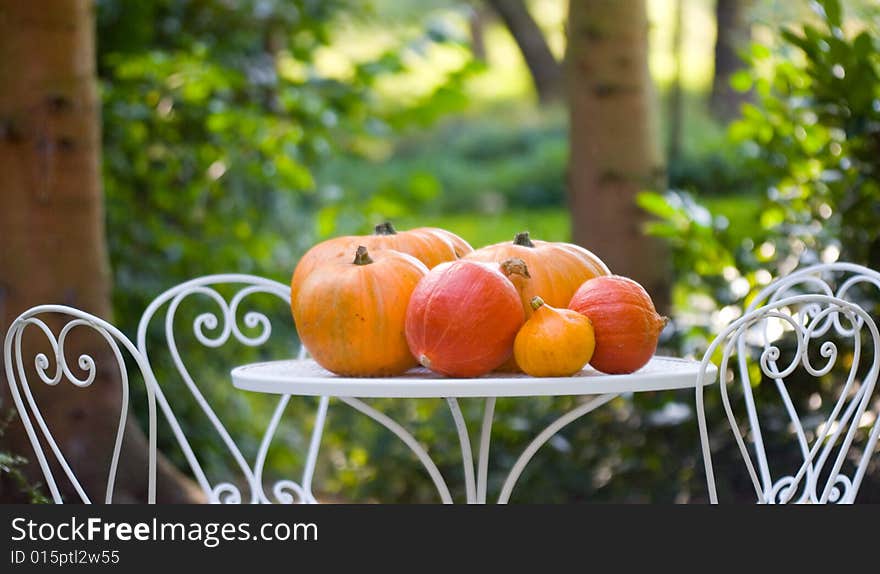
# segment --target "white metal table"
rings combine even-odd
[[[559,417],[534,438],[512,467],[503,485],[498,502],[506,504],[520,475],[540,447],[567,425],[620,395],[626,393],[694,388],[698,379],[700,362],[668,357],[655,356],[647,365],[635,373],[626,375],[605,375],[588,367],[572,377],[543,378],[497,373],[478,378],[456,379],[443,377],[421,368],[414,369],[401,376],[386,378],[357,378],[337,376],[324,369],[312,360],[287,360],[257,363],[236,367],[231,373],[234,386],[243,390],[273,394],[325,397],[334,397],[378,422],[395,434],[414,452],[429,473],[444,504],[453,502],[449,489],[437,466],[425,450],[405,428],[359,399],[368,398],[442,398],[446,400],[457,429],[461,448],[468,503],[485,503],[490,437],[496,399],[502,397],[521,397],[589,395],[584,402]],[[481,398],[485,400],[477,464],[475,469],[469,434],[457,398]],[[713,383],[718,373],[714,365],[709,364],[705,384]]]

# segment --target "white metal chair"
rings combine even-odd
[[[74,328],[92,329],[106,341],[115,358],[121,382],[121,407],[104,499],[107,504],[112,503],[129,405],[129,378],[122,349],[129,353],[144,377],[148,410],[148,503],[156,503],[156,405],[154,393],[155,384],[145,359],[128,338],[112,325],[97,317],[74,308],[57,305],[42,305],[27,310],[12,323],[5,337],[4,348],[5,373],[14,402],[31,443],[54,502],[60,504],[64,502],[47,455],[52,456],[63,471],[82,503],[91,503],[91,499],[81,485],[44,419],[28,380],[28,368],[22,353],[22,339],[28,327],[33,327],[44,334],[53,355],[51,359],[44,353],[36,354],[34,363],[37,376],[45,385],[54,386],[65,380],[78,387],[85,389],[95,381],[98,366],[92,356],[82,353],[77,359],[77,365],[85,376],[81,378],[74,374],[67,362],[65,344]],[[67,316],[67,321],[56,335],[48,324],[56,324],[49,316]],[[48,452],[44,451],[40,436],[48,446]]]
[[[771,283],[757,295],[742,317],[731,324],[713,341],[703,359],[702,374],[717,351],[722,353],[719,375],[719,386],[723,407],[760,503],[818,502],[850,503],[854,501],[880,434],[880,405],[871,403],[880,367],[880,339],[874,319],[856,302],[861,297],[870,300],[856,289],[857,285],[880,289],[880,273],[846,262],[805,268]],[[802,461],[798,468],[774,472],[768,457],[752,384],[762,375],[773,382],[788,420],[788,430]],[[831,377],[835,365],[845,370],[848,376],[835,397],[823,403],[830,406],[826,415],[798,412],[791,398],[787,381],[800,367],[811,377]],[[710,499],[713,504],[718,502],[704,404],[704,387],[698,383],[696,393],[697,414]],[[741,432],[728,391],[729,386],[739,392],[747,414],[747,432]],[[795,343],[790,360],[782,357],[786,335]],[[839,361],[838,342],[846,342],[852,354]],[[817,352],[823,363],[819,368],[812,363]],[[760,374],[748,369],[756,358]],[[833,459],[830,469],[825,465]],[[738,378],[741,385],[732,384]]]
[[[197,455],[194,451],[162,389],[165,381],[156,386],[156,398],[163,411],[200,487],[211,503],[317,503],[312,491],[312,482],[328,407],[328,397],[321,397],[317,410],[301,481],[279,480],[272,487],[273,501],[264,490],[263,472],[269,449],[289,400],[289,395],[281,396],[265,431],[253,464],[249,463],[239,447],[211,406],[181,356],[175,335],[175,316],[182,302],[187,298],[200,295],[214,306],[213,310],[197,315],[191,328],[198,342],[208,348],[218,348],[233,339],[246,346],[257,347],[267,342],[271,334],[273,324],[265,314],[254,311],[246,312],[243,317],[244,327],[259,330],[252,336],[243,333],[238,323],[239,308],[245,299],[257,293],[268,294],[282,300],[285,317],[289,315],[289,286],[257,276],[240,274],[220,274],[193,279],[169,289],[154,299],[143,314],[138,327],[137,339],[138,348],[151,368],[147,346],[147,334],[151,321],[165,305],[164,333],[167,350],[183,382],[234,460],[250,492],[243,497],[240,487],[230,482],[211,483]],[[228,300],[216,289],[221,286],[232,287],[236,291]],[[305,357],[305,348],[299,348],[299,358]],[[218,334],[205,334],[206,329]]]

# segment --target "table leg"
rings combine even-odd
[[[477,502],[477,498],[474,475],[474,464],[470,438],[467,427],[458,402],[456,398],[446,398],[451,413],[458,433],[460,443],[466,490],[466,498],[468,504],[473,504]]]
[[[401,439],[413,452],[420,460],[432,479],[444,504],[452,504],[453,502],[449,489],[439,470],[434,462],[418,442],[408,431],[384,414],[374,409],[360,400],[349,397],[338,397],[341,401],[358,411],[368,416],[388,429]]]
[[[286,504],[299,503],[313,504],[318,503],[312,491],[312,483],[328,408],[329,397],[321,397],[312,432],[305,468],[301,485],[291,480],[278,480],[273,487],[273,494],[278,502]],[[265,492],[262,480],[262,476],[269,448],[291,395],[283,395],[279,401],[271,418],[260,445],[254,467],[254,487],[261,503],[268,504],[273,502]]]
[[[545,428],[528,446],[520,456],[512,468],[503,486],[498,500],[498,504],[506,504],[519,477],[536,452],[554,435],[567,425],[616,397],[618,393],[611,393],[596,397],[567,412]]]
[[[302,485],[308,497],[307,502],[313,503],[317,502],[312,492],[312,482],[316,466],[317,459],[322,438],[329,404],[329,397],[323,396],[320,400],[319,407],[316,417],[312,435],[310,441],[307,460],[303,476]]]
[[[480,442],[477,476],[477,503],[481,504],[485,504],[487,495],[487,483],[488,461],[492,426],[496,401],[496,397],[486,397],[484,405],[484,411],[482,423]]]

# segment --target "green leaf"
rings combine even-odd
[[[839,0],[818,0],[817,4],[820,6],[819,14],[824,17],[830,27],[840,27],[842,23],[842,10]]]
[[[742,93],[748,92],[752,86],[752,76],[749,70],[739,70],[733,74],[730,79],[730,85],[735,90]]]
[[[658,217],[664,219],[670,218],[676,214],[677,210],[669,204],[666,198],[661,194],[654,192],[645,191],[637,194],[637,203],[641,208]]]

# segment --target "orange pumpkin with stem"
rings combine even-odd
[[[575,311],[563,308],[559,309],[546,304],[540,297],[534,297],[530,303],[533,313],[520,330],[515,340],[514,351],[516,362],[526,374],[537,377],[555,377],[570,376],[580,371],[591,360],[595,346],[594,332],[590,319]]]
[[[549,242],[531,239],[528,232],[521,232],[516,235],[513,241],[483,247],[466,256],[470,260],[498,263],[514,258],[522,260],[528,270],[528,274],[513,274],[508,276],[519,291],[523,308],[527,318],[532,315],[531,300],[536,296],[540,296],[547,304],[557,307],[566,307],[575,292],[583,282],[594,277],[609,275],[608,267],[595,255],[582,247],[568,243]]]
[[[608,374],[621,374],[634,372],[647,364],[655,352],[659,337],[668,319],[658,314],[650,296],[640,284],[629,278],[618,276],[596,277],[585,282],[573,296],[568,308],[587,316],[592,322],[595,333],[596,347],[590,363],[595,369]]]
[[[298,295],[291,303],[292,312],[300,338],[312,357],[324,368],[339,375],[367,377],[398,375],[415,366],[416,362],[409,350],[404,333],[407,303],[415,287],[428,271],[424,264],[411,256],[390,250],[369,253],[366,247],[359,246],[351,259],[336,258],[317,265],[301,284]]]
[[[430,269],[440,263],[455,260],[473,251],[472,247],[462,238],[446,230],[429,227],[423,227],[397,233],[390,221],[375,226],[373,235],[357,236],[342,236],[326,240],[314,246],[305,253],[298,263],[291,280],[291,300],[295,299],[303,281],[317,265],[326,260],[341,257],[350,258],[350,254],[361,244],[372,252],[382,249],[391,249],[414,256]]]
[[[515,337],[524,320],[524,314],[514,285],[499,271],[498,265],[463,260],[441,264],[430,271],[415,289],[409,302],[406,317],[406,338],[412,353],[423,366],[435,372],[451,377],[477,377],[492,371],[511,356]]]

